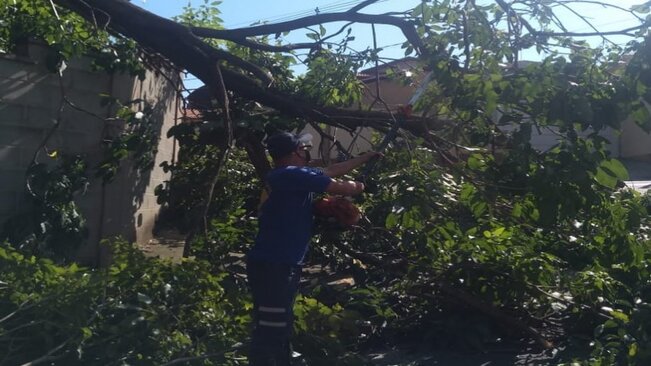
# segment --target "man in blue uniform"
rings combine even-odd
[[[308,167],[311,144],[308,136],[288,133],[280,133],[267,138],[267,149],[274,162],[275,168],[268,174],[266,183],[269,196],[262,206],[259,221],[259,231],[253,247],[248,254],[247,263],[248,280],[253,295],[254,309],[254,327],[251,344],[250,365],[259,366],[283,366],[290,365],[291,353],[289,340],[293,326],[293,306],[298,287],[303,260],[308,248],[312,233],[313,218],[312,205],[314,193],[326,193],[349,196],[360,194],[364,189],[362,182],[334,180],[332,178],[344,175],[380,153],[369,152],[355,158],[320,169]]]

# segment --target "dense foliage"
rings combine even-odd
[[[0,249],[3,286],[1,305],[3,314],[1,346],[5,364],[21,364],[42,356],[47,360],[59,364],[89,364],[98,365],[134,363],[140,364],[159,365],[176,358],[201,354],[207,351],[220,354],[217,358],[222,359],[233,354],[234,339],[242,338],[246,317],[243,312],[245,298],[236,296],[237,291],[225,291],[223,274],[211,274],[206,262],[188,262],[177,265],[144,258],[142,254],[124,242],[114,245],[114,261],[111,267],[101,270],[92,270],[71,266],[59,267],[47,260],[27,257],[6,246]],[[202,273],[199,279],[195,273]]]
[[[457,183],[429,158],[430,152],[419,149],[409,154],[390,155],[378,176],[380,191],[360,204],[369,220],[381,225],[362,225],[346,232],[323,230],[318,235],[309,264],[326,263],[337,272],[323,271],[310,275],[297,306],[297,349],[311,365],[363,364],[363,353],[406,343],[470,351],[513,344],[522,333],[491,315],[490,309],[509,309],[517,320],[540,329],[545,339],[567,349],[553,363],[573,361],[578,355],[592,352],[590,364],[646,364],[649,360],[649,328],[650,304],[648,220],[649,199],[629,190],[606,196],[598,210],[549,229],[528,225],[527,211],[536,204],[525,199],[510,204],[499,200],[482,208],[470,183]],[[194,247],[197,259],[175,264],[147,258],[126,243],[115,243],[112,267],[102,270],[56,265],[48,260],[27,256],[6,245],[2,247],[1,345],[9,365],[48,354],[56,364],[105,364],[115,361],[143,364],[163,364],[180,358],[209,356],[210,364],[243,364],[247,348],[236,343],[246,340],[249,302],[242,276],[242,262],[231,253],[251,245],[256,221],[237,209],[226,217],[213,219],[211,234]],[[354,286],[327,284],[351,276]],[[245,195],[246,190],[234,190],[231,194]],[[465,293],[478,303],[466,302]]]
[[[28,40],[40,40],[50,46],[53,51],[48,58],[48,66],[54,71],[60,62],[83,54],[92,55],[92,63],[94,68],[111,72],[126,72],[143,76],[145,68],[135,42],[119,37],[111,36],[108,32],[100,30],[77,16],[65,11],[58,11],[54,13],[51,5],[44,1],[4,1],[0,6],[0,52],[7,53],[16,53],[24,56]]]
[[[647,107],[651,84],[646,19],[648,4],[629,10],[642,24],[627,32],[633,41],[621,46],[605,39],[599,46],[571,38],[553,11],[571,1],[540,1],[478,4],[474,1],[426,1],[404,15],[426,45],[418,60],[432,78],[414,109],[431,120],[421,129],[405,129],[369,180],[376,189],[357,200],[365,218],[348,232],[325,226],[318,229],[302,294],[296,305],[296,348],[307,365],[352,365],[368,363],[371,350],[405,346],[478,352],[509,348],[546,351],[550,364],[611,365],[648,365],[651,361],[651,252],[649,212],[651,197],[621,187],[628,174],[602,133],[607,129],[619,130],[627,116],[648,132],[651,121]],[[236,147],[227,142],[228,120],[219,101],[210,100],[201,123],[182,125],[169,132],[182,143],[179,163],[162,165],[173,174],[169,183],[158,188],[159,199],[173,210],[172,221],[189,230],[204,213],[210,226],[193,237],[189,253],[194,259],[175,264],[146,258],[127,243],[115,242],[113,264],[102,270],[52,263],[69,261],[74,246],[55,247],[51,242],[76,241],[84,226],[71,199],[86,185],[84,162],[73,159],[51,169],[39,165],[30,170],[36,209],[19,236],[4,235],[10,240],[0,248],[0,354],[6,355],[0,364],[18,364],[34,360],[59,364],[199,364],[232,365],[245,363],[249,302],[243,279],[241,252],[246,252],[255,235],[255,213],[261,186],[245,138],[259,141],[274,130],[300,128],[310,121],[280,113],[228,90]],[[226,39],[209,42],[277,77],[270,89],[279,95],[292,95],[304,102],[327,107],[355,107],[363,89],[354,73],[362,66],[381,61],[377,48],[356,52],[347,47],[353,36],[343,28],[338,42],[322,27],[308,30],[307,38],[316,43],[305,56],[292,52],[272,52]],[[27,34],[42,38],[58,52],[56,60],[88,53],[117,70],[125,63],[140,67],[136,43],[98,30],[71,12],[60,9],[62,22],[52,15],[49,1],[17,1],[2,8],[1,49],[13,50]],[[121,160],[135,153],[145,168],[152,155],[138,149],[152,139],[135,124],[133,132],[115,140],[100,173],[110,179]],[[206,2],[176,18],[179,23],[222,29],[217,3]],[[552,131],[559,143],[545,152],[533,149],[530,138],[538,131]],[[248,38],[265,45],[281,44],[286,33]],[[130,123],[143,118],[127,107],[120,109],[120,118]],[[298,59],[308,68],[304,75],[294,76],[290,66]],[[519,56],[526,50],[540,53],[538,62],[523,62]],[[223,64],[224,69],[249,74],[245,64]],[[415,44],[405,44],[406,55],[417,53]],[[223,151],[231,151],[230,160],[220,166]],[[629,11],[609,4],[609,10]]]

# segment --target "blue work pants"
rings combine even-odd
[[[253,297],[253,329],[249,361],[251,366],[290,366],[291,354],[290,338],[293,330],[293,307],[298,288],[301,271],[300,266],[266,262],[249,259],[247,263],[247,271],[248,281]]]

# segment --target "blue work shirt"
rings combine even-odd
[[[254,244],[248,255],[251,259],[268,262],[295,265],[301,264],[307,251],[312,234],[313,218],[312,203],[314,193],[320,193],[324,192],[332,180],[319,169],[305,167],[287,166],[274,169],[267,175],[267,186],[270,191],[268,199],[262,205],[259,220],[259,231]]]

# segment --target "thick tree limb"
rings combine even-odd
[[[509,17],[513,17],[517,19],[531,34],[536,34],[537,32],[527,21],[514,10],[513,10],[509,4],[508,4],[503,0],[495,0],[505,13],[509,15]]]
[[[289,52],[300,49],[308,49],[313,50],[327,43],[325,41],[334,37],[340,34],[353,23],[351,21],[343,26],[340,30],[316,42],[301,43],[280,45],[272,45],[261,43],[251,39],[245,38],[230,40],[230,41],[252,49],[271,52]]]
[[[267,157],[265,148],[262,143],[260,138],[258,138],[250,132],[246,130],[245,135],[239,137],[238,142],[245,150],[249,159],[253,165],[260,182],[264,182],[268,173],[270,172],[271,166]]]
[[[290,52],[295,50],[304,49],[312,49],[316,47],[320,44],[319,42],[307,43],[302,43],[279,45],[271,45],[254,41],[246,38],[240,39],[234,39],[230,41],[252,49],[270,52]]]
[[[273,78],[269,72],[264,70],[256,65],[248,61],[242,59],[230,53],[216,48],[203,46],[202,48],[208,53],[214,56],[216,60],[223,60],[233,65],[240,67],[245,70],[250,72],[258,78],[263,81],[264,85],[269,85],[273,82]]]
[[[146,11],[125,0],[53,0],[58,4],[76,12],[90,21],[108,22],[108,27],[139,43],[143,47],[155,50],[179,67],[183,67],[209,85],[215,78],[213,72],[216,59],[223,59],[224,55],[192,34],[187,27]],[[286,115],[343,127],[352,130],[361,126],[384,129],[394,121],[388,113],[355,111],[315,106],[305,101],[279,91],[261,86],[259,82],[239,72],[223,67],[221,71],[227,89],[244,98],[255,101]],[[252,36],[268,31],[275,33],[276,26],[291,27],[343,20],[395,25],[411,36],[416,45],[420,45],[420,40],[411,24],[401,19],[393,17],[359,14],[337,13],[315,16],[271,26],[254,27],[231,31],[207,30],[207,32],[224,35],[224,39]],[[404,124],[404,128],[418,135],[431,128],[442,125],[441,121],[411,116]],[[219,95],[219,91],[214,87],[210,87],[211,95]]]
[[[236,94],[246,99],[254,100],[266,106],[272,107],[283,114],[345,128],[351,130],[364,126],[379,129],[385,129],[393,125],[393,119],[390,113],[374,111],[348,110],[330,107],[322,107],[313,105],[308,102],[272,89],[263,89],[253,81],[238,73],[224,68],[222,72],[227,86]],[[402,127],[421,137],[425,131],[432,129],[440,129],[447,122],[436,118],[425,118],[412,115],[403,122]],[[208,89],[203,92],[197,91],[202,97],[196,99],[204,99],[210,96],[206,93]]]
[[[320,24],[343,21],[359,23],[392,25],[400,29],[408,41],[418,50],[421,55],[427,54],[426,49],[416,31],[414,25],[403,19],[388,15],[378,15],[362,14],[354,12],[343,12],[341,13],[328,13],[310,16],[290,21],[272,24],[226,30],[218,30],[209,28],[197,27],[192,27],[191,30],[193,34],[199,37],[222,39],[236,42],[247,37],[274,34],[303,28]]]
[[[257,66],[251,63],[225,51],[212,47],[193,35],[187,26],[182,25],[144,10],[125,0],[54,0],[57,4],[73,11],[90,21],[96,22],[101,21],[108,28],[136,41],[145,48],[156,50],[177,65],[185,67],[208,84],[206,72],[212,63],[218,59],[224,60],[251,73],[268,85],[271,81],[269,74]]]

